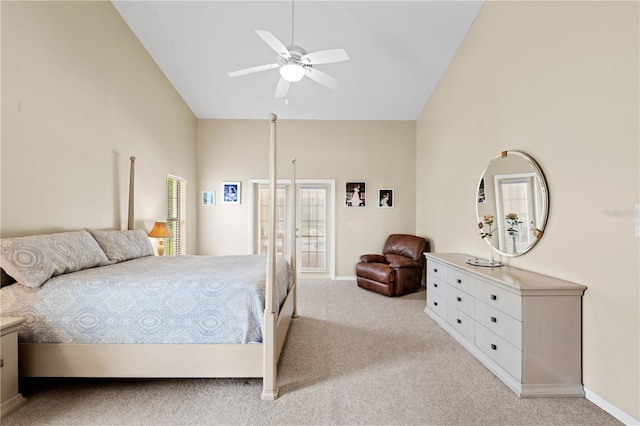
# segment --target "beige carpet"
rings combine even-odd
[[[425,292],[421,291],[401,298],[389,298],[358,288],[353,281],[302,280],[299,284],[299,317],[293,321],[280,362],[279,382],[281,395],[274,403],[260,400],[261,379],[170,379],[154,380],[32,379],[23,383],[23,394],[30,399],[26,405],[2,421],[2,425],[180,425],[239,424],[307,425],[326,424],[357,425],[394,425],[417,424],[440,425],[602,425],[619,424],[614,418],[583,398],[519,398],[429,318],[424,314]]]

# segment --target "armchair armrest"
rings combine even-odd
[[[407,260],[401,259],[394,259],[389,265],[390,267],[394,269],[403,268],[422,268],[422,265],[418,262],[415,261],[411,259],[405,259]]]
[[[387,262],[385,256],[377,254],[365,254],[360,257],[360,261],[367,263],[382,263],[386,264]]]

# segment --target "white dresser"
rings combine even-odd
[[[466,263],[472,256],[460,254],[425,253],[427,260],[427,291],[425,312],[516,393],[521,397],[548,396],[572,396],[583,397],[581,339],[582,317],[582,296],[587,287],[580,285],[508,266],[497,268],[476,267]]]

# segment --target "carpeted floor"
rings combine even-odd
[[[270,402],[260,400],[261,379],[164,379],[158,380],[30,379],[22,382],[22,392],[30,400],[24,407],[2,420],[2,426],[25,425],[206,425],[213,424],[342,425],[618,425],[617,420],[584,398],[519,398],[436,324],[424,314],[425,292],[421,291],[401,298],[389,298],[358,288],[353,281],[300,280],[298,318],[293,320],[279,364],[280,399]]]

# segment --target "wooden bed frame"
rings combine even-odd
[[[297,316],[296,308],[297,286],[296,274],[295,189],[292,204],[292,236],[294,243],[291,258],[293,280],[286,298],[279,312],[276,305],[275,244],[276,146],[276,115],[272,113],[268,118],[270,122],[269,207],[268,217],[269,229],[267,256],[267,274],[263,334],[263,343],[257,344],[65,344],[23,343],[19,345],[20,375],[27,377],[93,377],[126,378],[180,378],[263,377],[262,400],[274,400],[278,397],[277,374],[277,364],[292,318]],[[133,206],[135,157],[131,157],[128,229],[134,229]],[[295,186],[295,159],[293,159],[293,181]]]

